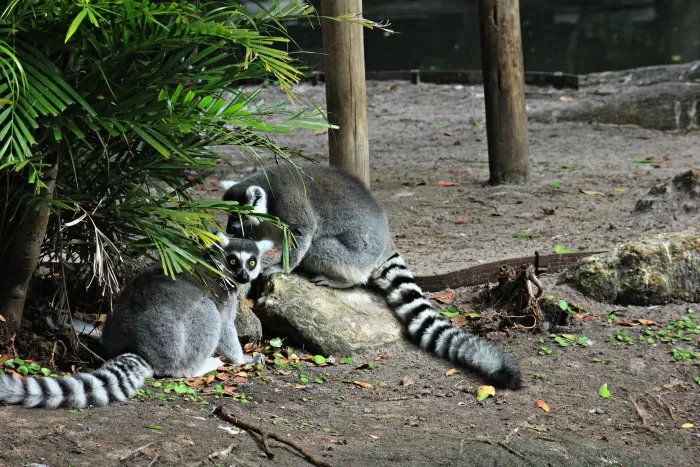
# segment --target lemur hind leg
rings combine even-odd
[[[335,288],[348,288],[366,283],[372,272],[376,254],[372,253],[371,248],[354,248],[353,244],[348,245],[342,237],[315,238],[300,266],[311,275],[310,281],[317,285]]]

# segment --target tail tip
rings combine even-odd
[[[516,366],[508,365],[504,365],[496,372],[489,375],[495,384],[500,387],[508,389],[520,389],[522,386],[522,381],[520,373]]]

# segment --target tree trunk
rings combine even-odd
[[[529,152],[527,136],[527,118],[525,106],[524,77],[519,10],[519,0],[479,0],[480,29],[481,35],[482,67],[484,80],[490,177],[490,184],[515,183],[526,183],[529,171]]]
[[[37,267],[48,223],[50,212],[45,203],[41,203],[38,209],[32,208],[18,211],[18,224],[8,239],[10,243],[6,248],[2,268],[2,276],[0,276],[0,314],[5,318],[10,329],[18,329],[22,325],[23,313],[29,285],[32,276]],[[50,200],[53,196],[58,170],[58,156],[55,161],[44,173],[42,179],[46,185],[37,196],[41,200]],[[27,189],[33,189],[27,182]]]
[[[369,186],[369,155],[363,37],[363,26],[322,18],[322,23],[325,81],[328,116],[330,123],[338,125],[339,129],[329,131],[329,150],[330,164],[347,170]],[[323,17],[337,17],[342,15],[362,13],[362,0],[321,0],[321,9]]]

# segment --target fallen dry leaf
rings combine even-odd
[[[330,439],[330,443],[341,445],[346,445],[348,444],[347,440],[343,439],[340,440]]]
[[[637,323],[638,322],[642,325],[649,326],[653,325],[657,325],[657,323],[653,321],[645,319],[637,319]]]
[[[450,376],[455,374],[459,374],[462,373],[458,370],[453,368],[453,369],[448,370],[445,374],[445,376]]]
[[[296,384],[295,387],[295,389],[301,389],[306,387],[306,385],[302,384]]]
[[[574,100],[573,98],[566,96],[560,96],[559,100],[562,102],[573,102]]]
[[[409,375],[406,375],[402,380],[402,384],[403,386],[407,386],[415,383],[415,379]]]
[[[626,188],[614,188],[614,191],[617,192],[625,192],[626,190]]]
[[[448,291],[443,293],[431,295],[430,298],[431,299],[443,304],[452,304],[454,299],[454,294],[452,291]]]
[[[363,388],[367,389],[372,388],[372,384],[370,383],[359,381],[353,381],[354,384],[362,388]]]
[[[389,359],[389,355],[386,353],[382,353],[384,354],[380,354],[379,356],[375,358],[375,361],[378,361],[384,359]]]
[[[248,378],[238,376],[233,378],[232,379],[231,381],[235,383],[246,383],[248,382]]]
[[[691,423],[685,423],[680,426],[683,429],[690,429],[694,427],[695,426]]]
[[[639,326],[640,324],[641,323],[629,322],[623,322],[622,321],[614,323],[620,326],[630,327]]]
[[[220,381],[228,381],[232,377],[227,374],[223,372],[220,372],[216,374],[216,379]]]
[[[234,394],[237,388],[236,386],[224,386],[223,388],[225,392],[230,394]]]
[[[584,190],[581,188],[579,188],[579,191],[584,194],[589,195],[602,195],[603,193],[598,191],[594,191]]]
[[[468,220],[462,218],[455,221],[455,224],[460,225],[468,224]]]
[[[203,377],[193,377],[195,378],[190,378],[186,381],[186,385],[192,388],[196,388],[200,386],[205,386],[206,384],[206,379]]]
[[[397,86],[397,83],[391,83],[387,88],[387,90],[392,91],[396,90]]]
[[[436,183],[441,187],[450,187],[457,186],[457,183],[453,182],[446,181],[442,180],[440,180]]]
[[[6,320],[1,314],[0,316],[0,321],[2,322],[6,322]]]
[[[366,435],[372,439],[378,439],[379,437],[375,435],[369,433],[365,433],[365,435]]]
[[[547,403],[543,400],[537,400],[536,403],[536,407],[541,409],[547,413],[551,412],[550,411],[550,408]]]
[[[488,397],[495,396],[495,389],[493,386],[483,385],[476,388],[475,392],[477,401],[482,401],[488,398]]]
[[[452,134],[451,130],[441,130],[438,132],[442,135],[447,136],[452,136]]]
[[[327,133],[327,129],[322,129],[324,130],[318,130],[314,132],[314,135],[319,136],[317,135],[322,135],[326,133]]]

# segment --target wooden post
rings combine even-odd
[[[486,116],[490,177],[490,184],[515,183],[526,183],[529,171],[529,149],[527,135],[527,118],[525,104],[523,63],[519,11],[519,0],[479,0],[480,27],[483,77],[485,92]]]
[[[345,169],[369,185],[369,149],[366,104],[365,71],[363,41],[363,29],[362,25],[330,20],[323,17],[322,23],[325,80],[328,117],[331,123],[339,126],[338,130],[329,130],[329,150],[330,164]],[[342,15],[362,13],[362,0],[321,0],[321,12],[324,17],[337,17]]]

